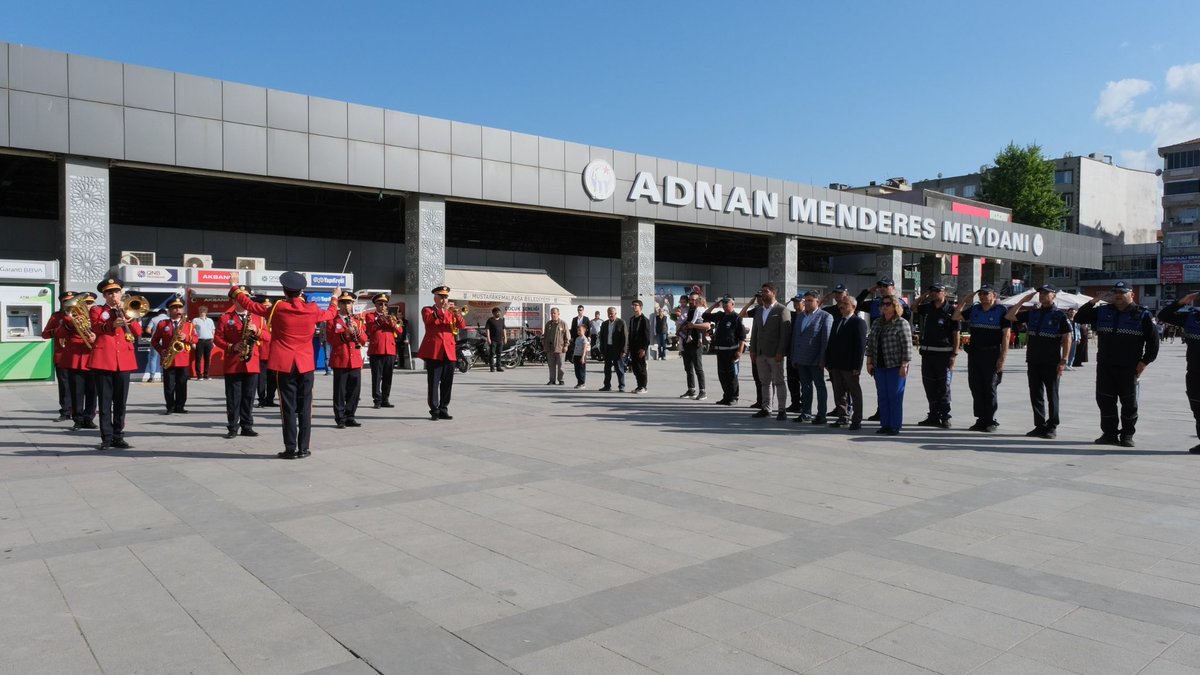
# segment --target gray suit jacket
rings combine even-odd
[[[777,302],[770,310],[764,323],[761,317],[762,308],[756,308],[750,313],[753,317],[753,326],[751,337],[750,351],[757,356],[786,356],[790,348],[792,310],[783,304]]]

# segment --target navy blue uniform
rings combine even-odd
[[[1007,331],[1011,328],[1010,323],[1005,317],[1008,309],[997,302],[987,311],[978,303],[962,311],[963,327],[970,332],[968,367],[968,380],[973,399],[973,412],[979,425],[999,424],[995,418],[998,407],[998,396],[997,389],[1004,373],[998,371],[998,362],[1007,349]]]
[[[1072,329],[1065,313],[1055,307],[1046,309],[1039,306],[1018,313],[1018,322],[1026,324],[1027,336],[1026,359],[1030,399],[1035,421],[1035,428],[1051,432],[1055,431],[1059,423],[1059,365],[1065,358],[1062,352],[1062,335],[1071,333]]]
[[[722,399],[717,403],[730,405],[739,399],[740,389],[738,381],[739,371],[737,359],[746,338],[747,333],[744,323],[736,311],[726,312],[705,312],[704,320],[713,324],[712,348],[716,353],[718,368],[718,376],[722,389]]]
[[[1182,331],[1183,340],[1186,345],[1186,360],[1187,366],[1185,378],[1186,392],[1196,425],[1197,435],[1200,436],[1200,308],[1184,306],[1178,302],[1174,302],[1160,311],[1158,317],[1161,322],[1179,327]]]
[[[952,375],[951,360],[957,350],[954,334],[960,330],[959,322],[952,320],[955,306],[947,301],[939,308],[930,302],[918,305],[916,317],[920,332],[921,376],[928,403],[928,419],[944,424],[951,418],[951,399],[950,388]]]
[[[1108,304],[1098,307],[1092,301],[1081,307],[1074,318],[1078,324],[1092,324],[1098,335],[1096,397],[1101,417],[1101,428],[1105,437],[1131,439],[1134,434],[1138,415],[1138,378],[1136,367],[1139,362],[1149,364],[1158,356],[1159,342],[1150,310],[1136,304],[1130,304],[1125,311],[1118,311],[1115,306]]]

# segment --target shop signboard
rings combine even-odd
[[[241,275],[245,274],[245,270],[240,270],[197,268],[187,268],[188,283],[197,286],[229,286],[233,284],[240,283]]]
[[[1200,282],[1200,255],[1183,255],[1181,256],[1163,256],[1159,269],[1159,277],[1160,283],[1168,284],[1191,283]]]
[[[10,260],[0,260],[0,279],[25,280],[31,280],[40,281],[57,278],[57,263],[53,261],[32,261]]]
[[[120,277],[128,284],[135,286],[147,284],[183,284],[185,277],[186,268],[180,267],[170,267],[122,265],[119,270]]]

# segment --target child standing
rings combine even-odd
[[[577,328],[577,334],[573,341],[572,351],[571,351],[575,374],[577,382],[575,389],[585,389],[587,356],[590,349],[590,342],[586,325],[580,324]]]

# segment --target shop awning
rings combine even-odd
[[[570,304],[573,298],[572,294],[553,280],[542,270],[487,268],[447,268],[445,274],[446,283],[451,289],[451,298],[469,301],[494,302],[513,302],[555,304]]]

